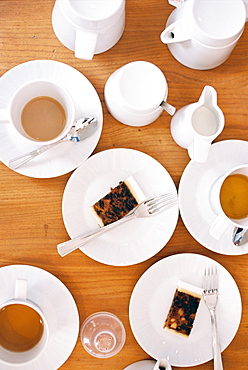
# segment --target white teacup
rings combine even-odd
[[[69,131],[75,119],[75,106],[71,96],[65,88],[52,82],[45,80],[34,80],[22,85],[15,93],[11,99],[9,105],[6,109],[0,109],[0,123],[9,123],[17,134],[26,140],[26,141],[40,145],[46,145],[57,141],[64,137]],[[34,110],[35,113],[32,116],[33,121],[32,126],[36,131],[42,130],[51,139],[45,140],[41,140],[35,136],[31,136],[24,128],[22,120],[22,114],[26,105],[34,99],[38,99],[41,97],[45,97],[58,104],[64,117],[64,123],[55,130],[56,122],[54,129],[49,119],[46,123],[46,125],[38,123],[41,116],[41,110]],[[51,129],[51,138],[48,133]],[[55,136],[53,138],[53,132],[55,132]],[[37,115],[37,121],[35,118]]]
[[[224,233],[230,225],[245,229],[248,229],[248,190],[246,191],[248,188],[248,164],[244,164],[233,168],[225,174],[218,179],[214,184],[211,190],[210,196],[211,204],[213,208],[217,215],[210,228],[209,232],[215,239],[219,240]],[[241,180],[235,180],[230,184],[224,181],[231,181],[229,177],[234,175],[244,175],[247,179],[247,187],[245,179],[242,183],[242,196],[239,202],[234,198],[237,194],[241,192],[241,187],[237,181]],[[239,210],[232,214],[234,212],[233,207],[231,209],[228,205],[234,205],[242,203],[242,211],[243,215],[236,217],[233,215],[238,214]],[[224,194],[224,188],[223,183],[225,182],[225,190]],[[246,216],[243,207],[247,211]],[[234,179],[236,177],[231,177]]]
[[[165,102],[168,94],[168,87],[166,79],[164,75],[160,69],[152,63],[144,61],[136,61],[127,64],[115,71],[107,80],[104,91],[105,101],[108,109],[113,117],[122,123],[132,126],[144,126],[153,122],[163,113],[162,103],[169,104]]]
[[[15,295],[13,299],[0,303],[0,323],[1,327],[0,334],[0,362],[12,366],[21,366],[31,362],[41,355],[46,347],[49,335],[48,325],[45,317],[42,311],[34,302],[30,301],[27,297],[28,282],[24,279],[17,279],[15,286]]]
[[[52,17],[52,23],[55,34],[62,44],[71,50],[75,52],[75,57],[80,59],[91,60],[95,54],[101,53],[113,47],[119,40],[123,33],[125,25],[125,0],[65,0],[56,0],[53,10]]]

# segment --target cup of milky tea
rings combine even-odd
[[[211,190],[210,196],[211,204],[216,214],[217,214],[210,228],[210,234],[217,240],[221,237],[230,225],[245,229],[248,229],[248,164],[244,164],[233,168],[218,179],[214,184]]]
[[[0,109],[0,123],[9,123],[17,133],[27,140],[41,145],[48,144],[58,141],[67,134],[75,120],[75,107],[71,96],[65,88],[56,83],[46,80],[33,80],[21,86],[15,93],[11,99],[9,105],[6,109]]]
[[[24,279],[17,279],[15,286],[15,293],[12,299],[0,303],[0,368],[2,363],[9,365],[22,366],[35,360],[44,350],[47,344],[49,333],[47,321],[41,309],[35,303],[28,299],[28,281]]]

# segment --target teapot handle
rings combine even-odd
[[[243,0],[246,10],[246,23],[248,20],[248,0]]]
[[[94,55],[97,41],[98,37],[98,32],[86,31],[80,29],[76,29],[75,44],[75,57],[81,59],[88,60],[92,60]]]
[[[180,42],[186,41],[191,39],[191,37],[187,31],[184,28],[182,23],[183,23],[181,19],[179,19],[171,24],[167,27],[165,29],[161,34],[160,37],[161,41],[165,44],[175,43]]]

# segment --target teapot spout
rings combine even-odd
[[[161,41],[165,44],[169,44],[174,43],[183,42],[191,39],[191,37],[187,31],[185,29],[182,24],[182,20],[180,19],[172,23],[167,27],[165,29],[161,34],[160,37]]]

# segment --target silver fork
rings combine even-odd
[[[206,304],[208,308],[210,313],[212,333],[213,339],[213,346],[214,368],[216,370],[223,370],[221,354],[217,329],[216,312],[216,308],[218,300],[218,283],[217,266],[212,266],[205,269],[204,277],[203,282],[203,297]]]
[[[81,247],[90,241],[96,238],[114,228],[119,225],[132,219],[136,217],[139,218],[145,217],[157,214],[160,212],[165,210],[176,204],[178,199],[176,192],[170,192],[158,196],[144,201],[132,210],[124,217],[108,225],[86,234],[81,235],[71,240],[58,244],[57,247],[58,252],[62,257],[77,249]]]

